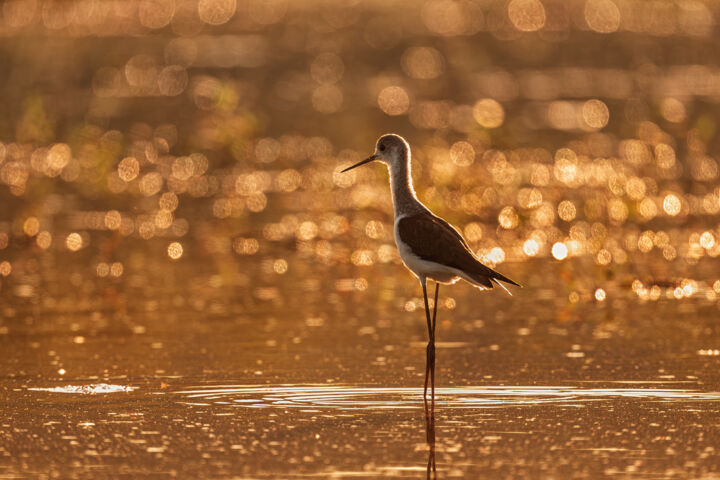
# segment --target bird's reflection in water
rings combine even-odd
[[[424,403],[426,427],[426,440],[428,448],[428,460],[426,473],[427,479],[437,479],[435,452],[435,424],[434,401],[434,395],[431,396],[430,404],[429,405],[426,397]]]

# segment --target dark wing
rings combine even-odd
[[[424,260],[441,264],[456,268],[465,272],[479,283],[488,288],[492,288],[492,280],[498,280],[515,285],[519,285],[506,277],[482,264],[475,256],[459,232],[449,224],[443,220],[430,214],[418,214],[401,218],[398,222],[398,233],[401,240],[408,245],[417,256]]]

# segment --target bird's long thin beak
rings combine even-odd
[[[360,166],[373,161],[379,158],[379,155],[374,154],[369,157],[341,171],[341,173],[343,173]]]

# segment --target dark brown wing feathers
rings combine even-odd
[[[401,218],[398,223],[398,233],[402,241],[406,243],[418,257],[424,260],[446,265],[464,271],[479,283],[488,288],[492,288],[492,280],[499,280],[514,285],[519,285],[503,275],[487,267],[477,260],[460,233],[449,224],[443,220],[430,214],[417,214]]]

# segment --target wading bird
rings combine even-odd
[[[410,146],[402,137],[394,134],[386,134],[378,139],[374,154],[362,161],[343,170],[345,172],[376,160],[384,163],[388,166],[394,211],[394,237],[401,258],[406,267],[417,277],[422,285],[429,338],[426,353],[426,364],[424,398],[427,399],[428,378],[431,385],[431,398],[434,398],[435,348],[435,331],[439,284],[452,284],[462,279],[481,289],[492,289],[495,282],[507,291],[502,282],[520,286],[515,282],[482,264],[461,235],[453,226],[434,214],[417,199],[412,183]],[[428,302],[427,279],[435,280],[435,299],[431,318]]]

